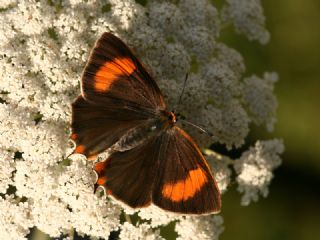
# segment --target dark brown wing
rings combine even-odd
[[[76,143],[75,153],[80,153],[85,155],[89,158],[93,158],[99,153],[112,146],[116,142],[128,131],[133,128],[142,124],[144,124],[150,119],[155,117],[156,113],[149,109],[137,105],[129,104],[120,100],[113,100],[105,101],[103,105],[97,104],[87,101],[80,95],[72,105],[72,133],[71,137]]]
[[[161,143],[161,137],[152,137],[142,144],[130,150],[123,152],[115,152],[104,162],[97,163],[94,168],[98,175],[96,186],[103,186],[106,190],[106,191],[117,199],[134,208],[148,206],[151,202],[151,198],[152,188],[156,173],[158,170],[158,160],[159,150]]]
[[[205,159],[192,138],[188,134],[178,127],[174,127],[167,130],[159,151],[159,166],[153,187],[152,200],[154,204],[166,210],[189,214],[200,214],[215,213],[220,211],[221,205],[220,192],[208,166]]]
[[[175,127],[169,130],[164,130],[160,135],[151,138],[144,143],[128,151],[114,153],[104,162],[99,163],[95,165],[95,169],[98,174],[97,186],[99,185],[104,186],[108,193],[112,195],[119,200],[134,208],[147,206],[152,202],[159,207],[169,211],[187,214],[197,214],[214,213],[219,211],[221,207],[220,194],[215,181],[200,151],[191,138],[181,129]]]
[[[140,62],[126,45],[117,37],[110,33],[104,33],[96,43],[94,48],[92,51],[87,64],[84,70],[82,78],[82,93],[85,99],[100,104],[109,99],[116,99],[125,100],[147,107],[152,108],[165,109],[165,104],[161,93],[156,83]]]
[[[83,73],[82,80],[82,96],[79,96],[72,105],[72,133],[71,137],[76,143],[76,148],[74,152],[84,154],[88,157],[93,157],[111,146],[126,132],[130,129],[139,125],[150,119],[155,118],[159,113],[159,111],[165,109],[165,104],[161,93],[157,85],[142,65],[125,44],[121,40],[110,33],[104,33],[98,41],[93,49]]]

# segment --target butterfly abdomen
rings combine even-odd
[[[145,142],[148,138],[158,135],[162,131],[173,126],[177,120],[173,112],[162,111],[158,116],[158,118],[151,120],[146,124],[141,125],[134,128],[130,130],[125,134],[111,147],[110,151],[113,152],[117,151],[122,152],[127,151]]]
[[[160,130],[157,123],[159,121],[155,120],[154,121],[150,121],[148,124],[144,124],[136,127],[130,130],[119,139],[111,148],[111,152],[115,152],[117,151],[122,152],[127,151],[134,148],[143,143],[148,139],[153,136],[159,134]]]

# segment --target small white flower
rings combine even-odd
[[[249,113],[252,117],[253,122],[259,125],[260,124],[265,123],[268,131],[273,131],[273,126],[276,121],[276,116],[277,101],[273,93],[274,83],[277,81],[278,77],[276,73],[268,73],[268,72],[264,74],[264,78],[262,79],[256,76],[253,76],[245,79],[244,82],[243,98],[244,102],[248,105],[249,109]]]
[[[270,36],[269,32],[265,28],[265,17],[263,14],[263,9],[261,4],[261,0],[227,0],[227,3],[224,7],[222,11],[222,17],[224,21],[232,21],[234,25],[237,32],[245,34],[249,40],[258,40],[262,44],[266,44],[269,42]]]
[[[162,225],[164,226],[175,220],[181,219],[182,215],[169,212],[161,209],[154,205],[151,205],[150,207],[142,209],[138,212],[139,217],[146,220],[150,220],[150,226],[153,228],[158,227]]]
[[[154,1],[154,3],[149,5],[150,24],[152,28],[161,28],[162,35],[163,34],[168,34],[174,36],[176,30],[182,28],[184,25],[182,13],[181,13],[179,8],[175,7],[177,6],[172,3],[168,2],[160,2]]]
[[[70,230],[72,226],[71,224],[70,213],[65,203],[60,202],[59,199],[41,199],[41,201],[35,201],[31,206],[31,212],[30,212],[33,224],[42,231],[46,233],[51,237],[59,237],[62,233],[66,233]]]
[[[27,201],[23,203],[16,200],[13,195],[6,195],[4,198],[0,197],[0,230],[2,239],[15,240],[26,239],[25,236],[30,232],[29,228],[33,227],[30,217],[30,207]]]
[[[224,231],[223,222],[223,218],[218,215],[214,216],[188,216],[181,220],[176,225],[176,230],[178,234],[177,240],[191,240],[195,239],[212,240],[217,240],[220,234]]]
[[[12,176],[15,169],[15,163],[13,159],[14,153],[0,148],[0,193],[6,193],[7,189],[9,188],[9,184],[13,184]]]
[[[234,167],[237,174],[237,181],[239,185],[238,190],[244,194],[242,197],[242,205],[248,205],[252,201],[257,201],[259,197],[259,193],[265,198],[268,194],[268,187],[273,177],[272,171],[281,164],[281,160],[279,156],[284,151],[284,147],[282,141],[277,139],[266,141],[259,141],[252,147],[247,151],[243,153],[240,159],[236,160]]]
[[[227,192],[227,188],[231,180],[231,175],[232,173],[230,167],[229,169],[229,165],[233,164],[233,161],[229,158],[225,156],[216,153],[216,152],[209,150],[205,150],[206,158],[211,168],[218,185],[218,187],[221,193]]]
[[[165,239],[160,236],[160,232],[159,230],[153,231],[148,224],[143,223],[138,225],[139,226],[135,226],[127,222],[125,222],[121,227],[121,231],[119,237],[119,239],[124,240],[130,239],[143,240],[160,240]]]

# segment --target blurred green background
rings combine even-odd
[[[255,72],[261,76],[264,71],[277,71],[281,80],[276,83],[275,91],[279,101],[278,116],[278,121],[272,134],[262,131],[261,128],[255,129],[248,139],[249,143],[255,139],[283,138],[286,148],[283,158],[283,165],[275,171],[275,176],[270,187],[270,193],[268,197],[246,207],[239,206],[240,197],[235,187],[223,196],[223,205],[222,214],[225,220],[225,230],[219,240],[241,239],[252,240],[287,240],[311,240],[320,239],[320,0],[268,0],[263,2],[264,9],[267,20],[267,27],[271,34],[271,42],[266,46],[261,46],[257,43],[250,42],[243,37],[236,37],[227,30],[222,37],[228,45],[237,49],[244,57],[247,67],[247,76]]]
[[[320,239],[320,0],[269,0],[263,2],[264,10],[267,20],[267,27],[271,34],[271,40],[268,45],[262,46],[256,42],[251,42],[242,36],[235,36],[231,26],[220,36],[225,43],[241,52],[246,62],[247,70],[246,75],[257,74],[261,76],[264,71],[277,71],[281,80],[276,85],[275,91],[279,101],[278,116],[278,122],[273,133],[268,133],[261,128],[255,128],[246,142],[251,143],[258,139],[283,138],[286,148],[283,158],[283,165],[275,171],[275,176],[270,187],[270,193],[268,197],[246,207],[240,206],[240,195],[236,190],[236,184],[223,197],[223,207],[222,212],[225,222],[225,230],[219,240],[232,240],[236,239],[255,240],[313,240]],[[46,239],[45,235],[34,231],[29,237],[33,239]],[[215,3],[222,1],[211,0]],[[171,225],[168,230],[173,229]]]

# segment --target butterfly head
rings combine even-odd
[[[166,113],[168,114],[168,120],[170,124],[175,124],[177,121],[177,117],[174,112],[174,111]]]
[[[159,128],[162,129],[166,129],[172,127],[176,124],[177,120],[177,115],[173,112],[175,111],[163,111],[160,118],[159,124]]]

